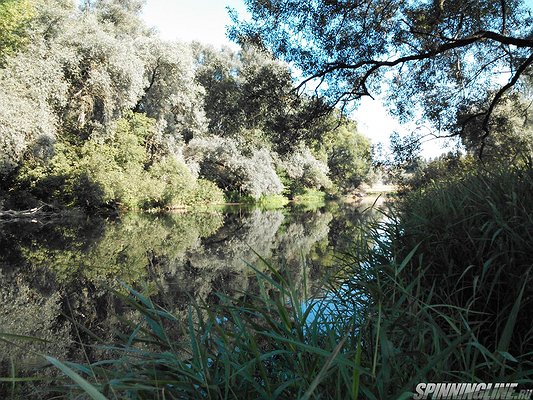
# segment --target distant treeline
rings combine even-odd
[[[141,1],[98,0],[78,8],[72,0],[0,0],[0,204],[1,208],[22,209],[36,206],[40,201],[61,206],[74,206],[92,209],[104,207],[159,208],[223,202],[225,198],[257,200],[272,195],[290,197],[318,190],[336,193],[353,190],[371,174],[371,147],[369,141],[357,132],[356,124],[312,97],[296,93],[288,65],[275,60],[269,53],[250,47],[237,51],[226,48],[220,50],[197,43],[188,44],[163,41],[140,20]]]

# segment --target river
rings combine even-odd
[[[308,209],[292,205],[278,211],[236,206],[214,211],[156,214],[127,213],[113,220],[83,216],[55,221],[4,223],[0,224],[0,300],[3,306],[0,311],[0,333],[37,337],[45,341],[7,339],[19,345],[0,344],[0,372],[4,377],[14,365],[19,372],[45,363],[39,354],[48,354],[63,360],[95,360],[98,350],[80,343],[90,344],[96,335],[105,342],[112,343],[124,328],[121,318],[135,319],[134,312],[126,307],[111,293],[113,289],[123,290],[121,284],[127,284],[152,297],[167,310],[185,317],[191,300],[199,303],[217,301],[215,293],[219,292],[234,296],[254,287],[254,268],[265,270],[265,261],[282,269],[294,284],[311,288],[325,276],[337,262],[338,257],[352,250],[352,238],[369,217],[369,212],[362,213],[364,205],[330,203],[317,209]]]

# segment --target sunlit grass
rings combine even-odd
[[[315,210],[319,208],[324,207],[326,203],[326,193],[318,190],[310,189],[306,189],[300,194],[296,195],[293,199],[294,203],[306,210]]]

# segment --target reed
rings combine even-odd
[[[219,293],[217,304],[198,304],[192,301],[186,322],[127,285],[114,294],[140,313],[141,322],[131,323],[131,332],[120,344],[105,347],[113,356],[90,365],[47,359],[65,375],[62,385],[55,389],[56,398],[77,398],[80,394],[93,399],[241,399],[245,398],[280,399],[408,399],[418,382],[506,382],[533,383],[533,330],[531,322],[531,263],[529,255],[533,254],[533,172],[523,167],[508,170],[474,172],[462,178],[433,183],[409,195],[397,208],[363,228],[355,235],[353,251],[340,256],[337,269],[319,288],[297,287],[280,266],[274,266],[261,259],[267,268],[248,267],[256,274],[256,288],[232,299]]]

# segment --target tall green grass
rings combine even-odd
[[[527,165],[476,170],[459,179],[452,177],[444,181],[428,185],[411,194],[403,204],[398,225],[403,229],[397,245],[403,247],[396,253],[403,254],[419,243],[418,253],[420,257],[408,267],[406,273],[416,278],[424,270],[422,285],[433,290],[436,302],[454,304],[469,310],[475,333],[485,345],[501,352],[515,354],[532,354],[533,347],[533,279],[533,169]]]
[[[141,323],[131,323],[131,333],[117,345],[105,347],[112,356],[96,363],[78,364],[49,359],[66,377],[56,391],[59,398],[156,399],[358,399],[407,399],[418,382],[506,382],[533,383],[533,368],[531,308],[531,253],[533,177],[530,168],[471,173],[464,179],[454,179],[424,187],[403,201],[398,213],[389,212],[355,234],[353,251],[339,258],[338,269],[320,288],[296,287],[282,268],[267,264],[266,270],[249,266],[256,273],[256,288],[235,299],[220,295],[216,304],[192,304],[186,322],[173,315],[130,287],[115,294],[142,316]]]

